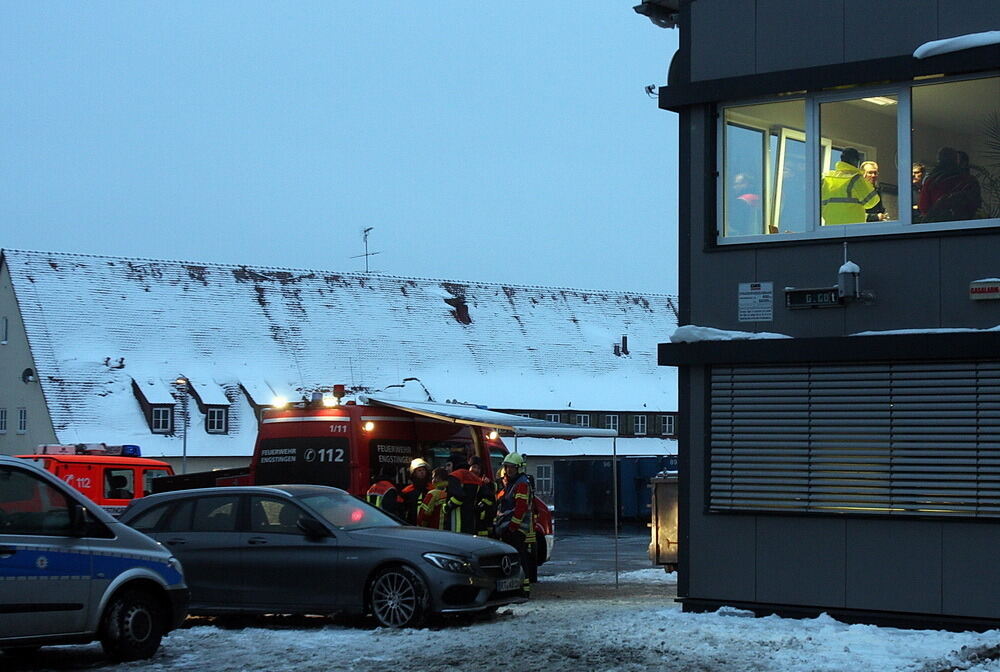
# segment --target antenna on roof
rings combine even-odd
[[[363,257],[365,260],[365,273],[369,273],[369,257],[379,254],[379,251],[369,253],[368,248],[368,240],[370,231],[372,231],[374,227],[367,227],[362,230],[362,234],[365,250],[364,254],[353,256],[349,258],[359,258]]]

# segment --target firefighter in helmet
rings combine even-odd
[[[410,464],[409,471],[410,483],[401,490],[401,497],[403,501],[403,518],[412,525],[417,525],[417,511],[429,489],[433,487],[431,480],[431,468],[427,461],[421,458],[414,458]]]
[[[530,595],[530,578],[535,575],[534,549],[535,545],[534,517],[532,508],[533,494],[529,479],[525,471],[525,462],[522,456],[517,452],[506,455],[502,465],[503,490],[498,494],[497,514],[494,524],[495,536],[518,550],[524,575],[524,592]]]

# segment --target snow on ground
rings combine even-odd
[[[271,672],[417,670],[422,672],[511,669],[521,672],[558,672],[680,670],[711,672],[781,671],[786,672],[937,672],[947,670],[1000,672],[1000,662],[989,658],[999,655],[1000,631],[977,633],[907,630],[843,624],[825,615],[812,619],[754,618],[745,612],[727,608],[709,614],[684,614],[674,601],[676,576],[655,568],[623,573],[616,589],[612,572],[567,573],[541,581],[530,603],[504,608],[494,620],[436,621],[424,629],[396,631],[315,618],[315,625],[290,628],[288,622],[274,619],[241,629],[225,629],[210,625],[195,625],[170,634],[153,660],[115,666],[102,663],[97,645],[45,650],[29,669],[87,669],[162,672],[182,670],[212,671],[263,670]]]

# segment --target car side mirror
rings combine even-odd
[[[73,503],[70,508],[70,534],[75,537],[83,537],[87,534],[89,526],[87,513],[85,507],[78,503]]]
[[[307,537],[320,538],[332,536],[327,527],[315,519],[307,516],[301,516],[297,522],[297,526]]]

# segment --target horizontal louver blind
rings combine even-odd
[[[841,365],[713,367],[711,379],[710,508],[714,510],[824,511],[903,515],[1000,516],[1000,362],[921,362]]]

